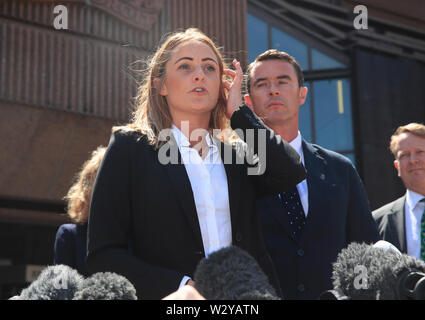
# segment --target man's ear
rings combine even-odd
[[[394,166],[397,170],[398,174],[398,176],[400,176],[399,165],[399,164],[398,160],[394,160]]]
[[[244,97],[245,104],[249,107],[250,107],[251,110],[253,110],[253,104],[249,94],[245,94]]]
[[[306,100],[308,91],[308,88],[304,86],[300,88],[300,96],[299,94],[300,100],[300,105],[304,104]]]
[[[156,88],[160,95],[165,96],[169,95],[168,94],[168,91],[166,86],[165,83],[161,85],[161,80],[158,78],[154,78],[153,84],[155,88]]]

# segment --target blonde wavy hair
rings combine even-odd
[[[94,182],[100,165],[106,151],[106,147],[100,146],[92,153],[90,159],[84,163],[81,170],[77,175],[74,183],[64,198],[67,202],[67,213],[73,222],[80,224],[86,224],[88,220],[90,204]]]
[[[161,88],[164,83],[166,75],[166,64],[170,59],[174,49],[181,44],[192,40],[196,40],[209,46],[213,51],[217,58],[221,77],[221,81],[225,81],[223,71],[227,66],[223,59],[222,55],[212,40],[198,29],[194,28],[190,28],[184,31],[174,33],[167,37],[148,63],[145,73],[146,73],[138,87],[137,95],[135,99],[135,110],[132,115],[132,119],[128,125],[112,127],[114,132],[118,130],[131,131],[136,131],[141,133],[147,137],[147,141],[157,149],[165,142],[159,140],[159,134],[163,129],[172,128],[172,117],[165,97],[159,94],[159,90],[156,88]],[[212,112],[209,125],[209,130],[218,129],[227,132],[231,129],[225,113],[227,97],[227,90],[221,84],[217,104]],[[221,141],[227,140],[227,136],[223,134]],[[154,85],[154,79],[159,79],[157,86]]]

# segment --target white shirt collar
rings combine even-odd
[[[294,139],[290,142],[289,143],[292,148],[295,149],[301,158],[302,160],[303,165],[304,163],[304,159],[302,147],[302,137],[300,131],[298,131],[298,133],[295,139]]]
[[[180,149],[183,147],[190,147],[190,143],[188,139],[183,133],[177,126],[173,125],[172,130],[173,128],[173,134],[175,138],[177,145]],[[208,132],[205,138],[208,146],[211,150],[214,154],[214,152],[218,151],[218,148],[214,142],[214,141],[209,132]]]
[[[408,189],[407,188],[406,197],[406,201],[409,207],[413,210],[419,202],[420,201],[424,198],[424,196],[417,193]]]
[[[189,147],[190,145],[190,143],[188,139],[177,126],[173,125],[172,130],[173,130],[173,134],[179,148],[180,150],[181,148],[182,147]]]

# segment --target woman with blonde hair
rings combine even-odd
[[[87,276],[88,272],[85,260],[86,258],[87,236],[87,227],[90,203],[93,186],[97,173],[99,167],[104,155],[106,148],[100,145],[97,149],[92,152],[90,159],[83,164],[81,171],[77,174],[75,182],[69,190],[64,199],[67,201],[67,214],[74,223],[61,225],[57,232],[54,247],[54,263],[67,265],[75,269],[83,276]]]
[[[243,73],[239,62],[233,61],[234,70],[226,69],[221,54],[211,39],[197,29],[189,29],[169,36],[152,57],[144,81],[139,88],[135,113],[131,123],[123,127],[114,128],[109,145],[95,182],[88,226],[88,254],[87,261],[90,272],[115,272],[124,276],[133,283],[140,299],[161,299],[186,284],[193,285],[192,276],[199,261],[220,248],[235,245],[247,250],[257,261],[279,291],[270,256],[266,252],[259,226],[255,206],[256,198],[281,192],[289,189],[305,178],[305,170],[296,151],[264,125],[247,106],[242,106],[241,87]],[[229,125],[244,139],[241,133],[250,131],[258,139],[263,131],[264,141],[248,145],[242,141],[230,146],[216,138],[217,130],[230,129]],[[247,170],[257,166],[262,175],[248,175]],[[267,157],[252,157],[264,147]],[[132,255],[127,248],[129,241],[132,246]]]

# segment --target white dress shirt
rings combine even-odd
[[[308,203],[308,193],[307,180],[305,179],[298,184],[297,183],[297,188],[305,215],[307,218],[309,206]],[[302,147],[302,138],[300,133],[298,130],[298,134],[297,137],[290,142],[289,141],[290,146],[296,150],[300,157],[304,166],[305,166],[304,157]]]
[[[173,134],[177,143],[187,174],[189,178],[192,190],[200,227],[204,250],[206,256],[224,247],[232,245],[232,235],[227,177],[218,148],[209,134],[205,137],[209,150],[206,157],[202,159],[197,150],[190,147],[190,142],[179,128],[173,125]],[[186,283],[190,278],[185,276],[181,282],[180,287]]]
[[[421,219],[424,212],[425,206],[425,202],[419,202],[425,197],[421,195],[410,190],[407,190],[406,195],[405,216],[405,227],[407,246],[407,251],[408,255],[415,257],[416,259],[420,259],[421,239],[420,230],[421,232]]]

